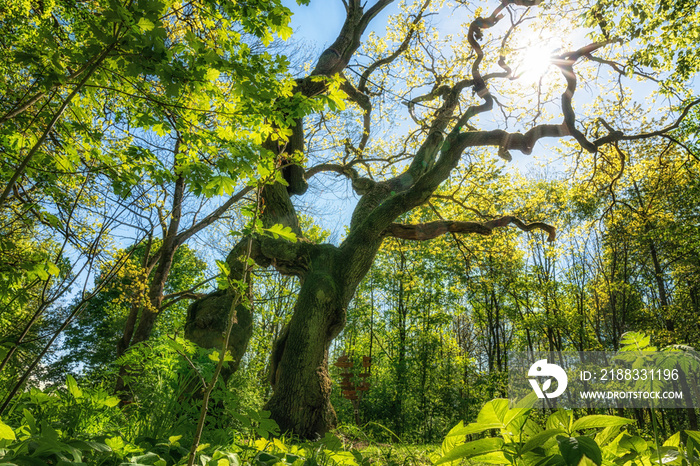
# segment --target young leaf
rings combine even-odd
[[[435,462],[436,465],[446,463],[460,459],[467,459],[493,452],[500,451],[504,445],[504,441],[499,438],[484,438],[459,445]]]
[[[575,432],[584,429],[617,426],[633,423],[633,420],[617,416],[607,415],[589,415],[574,421],[571,432]]]

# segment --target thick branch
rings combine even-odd
[[[394,0],[379,0],[365,13],[359,0],[350,0],[346,6],[347,16],[342,28],[334,43],[322,53],[311,75],[316,76],[320,75],[329,76],[339,73],[346,67],[350,59],[359,46],[361,37],[372,18],[373,18]],[[310,80],[304,79],[301,87],[304,89],[303,93],[308,96],[316,94],[317,88]]]
[[[504,130],[476,131],[459,133],[456,138],[457,142],[453,150],[462,151],[468,147],[487,146],[498,146],[507,150],[514,149],[526,154],[530,154],[536,142],[540,139],[546,137],[560,137],[569,135],[568,128],[564,125],[543,124],[535,126],[525,133],[510,133]]]
[[[371,123],[371,117],[372,105],[369,96],[355,88],[350,81],[346,79],[340,88],[347,94],[349,99],[356,103],[363,111],[363,133],[357,150],[361,156],[369,139]]]
[[[411,225],[392,223],[384,230],[383,235],[402,239],[421,241],[433,239],[446,233],[457,233],[461,234],[470,233],[474,233],[486,236],[491,235],[494,228],[503,227],[512,224],[524,231],[531,231],[537,229],[543,230],[548,233],[547,241],[551,242],[555,239],[556,231],[553,226],[540,222],[536,222],[528,224],[517,218],[512,216],[505,216],[500,218],[481,223],[477,222],[447,221],[437,221],[420,224]]]
[[[562,55],[553,61],[561,70],[564,77],[567,82],[567,87],[561,98],[562,105],[562,111],[564,115],[564,122],[569,134],[573,136],[582,147],[589,152],[593,153],[597,151],[597,146],[586,138],[576,127],[575,120],[575,113],[573,109],[572,102],[577,83],[576,75],[573,69],[573,64],[582,56],[587,55],[610,43],[608,42],[590,44],[575,51]]]
[[[345,176],[351,180],[354,191],[360,195],[367,193],[376,183],[368,178],[362,177],[359,174],[355,169],[347,165],[332,164],[321,164],[313,167],[306,171],[305,178],[307,179],[321,172],[333,172]]]

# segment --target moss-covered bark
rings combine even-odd
[[[350,254],[343,250],[329,245],[317,246],[311,255],[309,268],[306,274],[290,321],[283,334],[276,343],[271,364],[271,381],[274,392],[266,407],[284,431],[291,431],[304,438],[319,438],[336,425],[336,414],[330,402],[332,385],[328,372],[328,352],[331,342],[345,326],[347,307],[359,283],[368,271],[381,241],[377,240],[353,249]]]
[[[225,332],[229,318],[234,297],[228,290],[219,290],[195,302],[189,307],[185,329],[185,337],[203,348],[222,348],[224,340]],[[234,360],[222,370],[222,375],[226,381],[238,368],[244,354],[253,331],[253,320],[251,310],[243,304],[239,304],[236,308],[237,323],[233,327],[228,348]]]

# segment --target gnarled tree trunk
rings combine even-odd
[[[308,270],[305,275],[291,320],[276,343],[273,351],[270,377],[274,392],[266,407],[284,431],[292,431],[303,438],[315,438],[323,435],[336,425],[336,414],[330,402],[331,382],[328,372],[328,352],[331,342],[345,326],[347,307],[359,283],[366,274],[382,240],[376,240],[349,251],[329,245],[320,245],[312,248]]]

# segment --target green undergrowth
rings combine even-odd
[[[507,399],[496,399],[486,403],[479,413],[475,422],[465,425],[461,422],[448,433],[438,453],[431,458],[436,465],[493,464],[532,466],[649,466],[655,464],[689,466],[700,464],[700,432],[688,430],[678,432],[666,439],[648,438],[634,432],[634,421],[623,417],[603,414],[593,414],[576,418],[570,410],[558,410],[549,415],[544,422],[534,420],[541,415],[541,411],[525,407],[511,408]]]
[[[345,426],[315,442],[301,441],[280,433],[276,424],[266,411],[240,407],[236,412],[222,400],[216,400],[227,414],[212,417],[200,446],[195,464],[205,466],[253,465],[258,466],[289,465],[303,466],[330,465],[427,465],[498,464],[532,466],[650,466],[657,464],[672,466],[700,466],[700,431],[683,430],[664,439],[637,432],[633,420],[603,413],[576,417],[572,411],[560,410],[548,413],[525,406],[512,407],[506,399],[494,399],[485,404],[474,421],[467,424],[461,422],[448,432],[441,445],[415,445],[403,443],[395,433],[374,422],[363,427]],[[165,466],[186,464],[192,439],[194,406],[163,399],[161,409],[150,413],[156,406],[120,405],[120,401],[101,386],[82,387],[69,375],[64,387],[42,391],[35,388],[23,393],[0,423],[0,466],[47,465],[142,465]],[[177,407],[179,411],[167,413],[165,409]],[[179,391],[172,396],[183,396]]]

